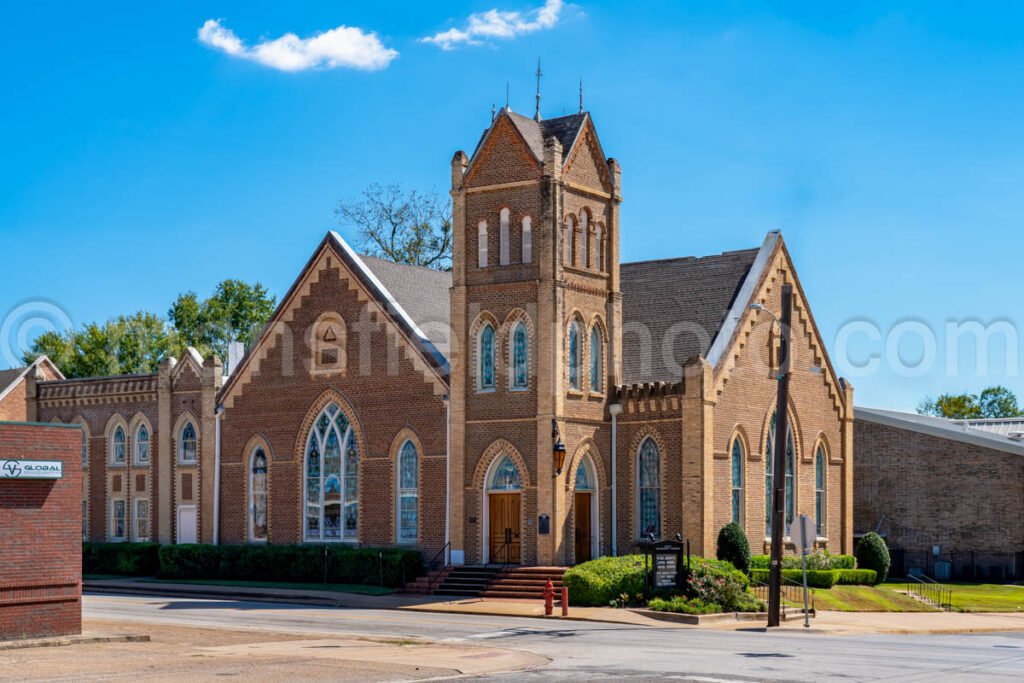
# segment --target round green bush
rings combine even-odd
[[[642,597],[646,589],[645,560],[644,555],[630,555],[617,557],[605,557],[580,564],[568,570],[563,577],[563,584],[569,588],[570,604],[585,606],[608,606],[611,602],[619,600],[623,596],[627,596],[627,601],[636,601]]]
[[[890,555],[884,540],[877,533],[871,532],[861,538],[856,547],[855,554],[858,569],[873,569],[876,573],[876,583],[881,583],[886,579],[891,563]]]
[[[730,562],[734,567],[745,574],[749,574],[751,567],[751,554],[748,539],[742,527],[733,521],[722,528],[717,536],[717,559]]]

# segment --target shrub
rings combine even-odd
[[[873,585],[877,583],[877,571],[870,569],[840,569],[838,573],[837,585]]]
[[[606,606],[614,602],[621,601],[623,595],[630,597],[644,594],[646,589],[645,560],[643,555],[630,555],[618,557],[605,557],[580,564],[568,570],[563,577],[563,584],[569,588],[571,604],[583,606]]]
[[[883,582],[887,577],[891,562],[889,552],[884,540],[876,532],[870,532],[861,538],[856,547],[855,552],[858,567],[864,569],[871,569],[876,571],[876,583]]]
[[[233,545],[217,546],[189,544],[164,546],[159,549],[159,576],[171,579],[214,579],[311,583],[343,583],[400,587],[404,581],[410,581],[421,573],[422,559],[418,551],[394,548],[381,549],[315,545],[291,546],[259,545]]]
[[[716,555],[718,559],[730,562],[736,569],[748,575],[751,567],[751,556],[749,543],[746,535],[742,527],[733,521],[723,527],[718,534]]]
[[[155,543],[99,543],[83,542],[82,570],[83,574],[112,574],[130,576],[152,576],[156,574],[159,566],[158,553],[159,545]]]
[[[853,555],[834,555],[825,550],[813,552],[807,556],[807,568],[819,570],[854,569],[856,565],[856,561]],[[802,569],[801,555],[784,555],[783,560],[783,569]],[[751,558],[751,565],[753,569],[769,569],[769,555],[756,555]]]
[[[756,611],[751,609],[750,601],[751,597],[747,591],[749,580],[746,575],[738,570],[730,563],[725,561],[696,557],[691,559],[691,567],[692,575],[689,579],[685,592],[687,597],[719,605],[726,611]]]
[[[830,589],[837,583],[841,570],[808,570],[807,575],[808,588]],[[803,584],[803,571],[798,569],[783,569],[782,576],[786,583]],[[751,578],[761,583],[769,583],[769,569],[753,569]]]
[[[668,599],[662,598],[654,598],[647,604],[648,608],[656,611],[689,614],[693,615],[712,614],[721,613],[722,609],[719,605],[711,603],[707,603],[700,599],[690,599],[680,596],[676,596]]]

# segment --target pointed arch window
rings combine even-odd
[[[119,425],[112,434],[110,444],[110,462],[114,465],[124,465],[126,460],[126,437],[124,429]]]
[[[488,238],[487,221],[481,221],[478,226],[478,268],[486,268],[488,265]]]
[[[574,321],[570,323],[568,339],[568,365],[569,387],[574,390],[581,390],[582,386],[581,378],[580,359],[581,354],[580,341],[580,328],[578,322]]]
[[[500,240],[499,261],[500,265],[508,265],[510,262],[510,226],[510,212],[508,208],[504,208],[500,210],[499,227],[499,242]]]
[[[305,511],[304,538],[308,541],[356,541],[358,536],[358,496],[359,454],[355,435],[345,414],[332,402],[326,406],[314,422],[307,440],[305,467],[304,507]]]
[[[827,485],[826,458],[826,453],[824,445],[819,444],[815,457],[815,506],[816,536],[821,537],[826,537],[826,489]]]
[[[595,267],[599,272],[603,272],[605,269],[603,237],[603,232],[601,224],[599,222],[595,227],[594,251],[595,257]]]
[[[135,464],[141,466],[148,465],[150,461],[150,438],[148,428],[144,425],[140,425],[136,431],[135,442],[135,454],[134,456]]]
[[[589,229],[589,216],[587,212],[583,211],[580,216],[580,224],[581,240],[579,265],[583,268],[589,268],[588,255]]]
[[[179,462],[186,464],[192,464],[197,462],[197,441],[196,430],[191,422],[187,422],[182,429],[180,437],[179,452]]]
[[[731,451],[731,521],[743,525],[744,491],[744,468],[745,458],[744,447],[741,440],[738,436],[733,439]]]
[[[784,532],[790,528],[794,518],[794,498],[795,452],[792,424],[787,420],[787,435],[785,455],[784,490]],[[769,537],[772,532],[772,500],[774,481],[774,447],[776,435],[777,414],[773,414],[771,419],[768,437],[766,444],[765,460],[766,512],[766,533]]]
[[[398,539],[399,543],[415,543],[418,539],[418,485],[419,479],[417,450],[412,441],[406,440],[399,453],[398,472],[398,518],[399,522]]]
[[[532,263],[532,222],[531,217],[525,216],[522,220],[522,262],[526,264]]]
[[[577,469],[574,487],[575,491],[591,491],[595,489],[595,479],[591,469],[590,456],[586,454],[582,459]]]
[[[658,446],[653,438],[647,437],[640,446],[638,456],[639,528],[641,538],[647,538],[653,535],[655,539],[659,539],[661,534],[660,519],[661,515],[660,502],[660,455]]]
[[[603,342],[601,332],[597,325],[594,325],[591,330],[590,337],[590,381],[591,391],[599,393],[603,391],[603,383],[602,379],[603,369]]]
[[[251,456],[249,479],[249,537],[251,542],[265,542],[268,537],[268,470],[266,453],[262,447],[256,447]]]
[[[528,331],[525,324],[517,321],[513,328],[511,343],[512,341],[511,384],[510,388],[514,390],[523,390],[528,388],[529,371],[529,350]]]
[[[575,227],[575,221],[574,217],[570,215],[566,221],[566,229],[565,233],[566,241],[565,261],[564,266],[574,266],[574,253]]]
[[[504,455],[498,464],[494,469],[488,485],[488,490],[493,491],[517,491],[522,489],[522,485],[521,476],[515,464],[509,455]]]
[[[481,329],[478,336],[478,362],[478,390],[493,390],[495,386],[495,334],[494,327],[488,322]]]

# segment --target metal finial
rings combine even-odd
[[[582,78],[580,78],[579,85],[579,113],[583,113],[583,83]]]
[[[496,108],[493,102],[492,104],[491,115],[491,119],[492,123],[495,119],[496,115]]]
[[[509,83],[510,82],[506,81],[506,96],[505,109],[506,111],[510,111],[509,100]]]
[[[540,89],[540,83],[542,75],[540,57],[538,57],[538,65],[536,75],[537,82],[536,91],[536,97],[535,120],[539,122],[541,120],[540,109],[540,102],[541,98]]]

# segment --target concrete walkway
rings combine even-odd
[[[542,601],[484,599],[480,598],[446,599],[433,596],[395,595],[375,596],[330,591],[243,587],[144,581],[132,579],[86,580],[83,588],[88,592],[199,597],[217,599],[236,599],[316,605],[353,609],[380,609],[520,617],[543,617],[544,610]],[[898,634],[944,634],[1024,631],[1024,613],[956,613],[934,612],[898,613],[886,612],[822,612],[813,618],[809,629],[804,629],[802,618],[793,617],[779,628],[779,632],[791,631],[837,635],[877,633]],[[758,621],[727,620],[696,626],[655,619],[626,609],[583,607],[570,607],[568,619],[677,629],[754,630],[764,627]],[[556,604],[552,619],[561,619],[560,607]]]

